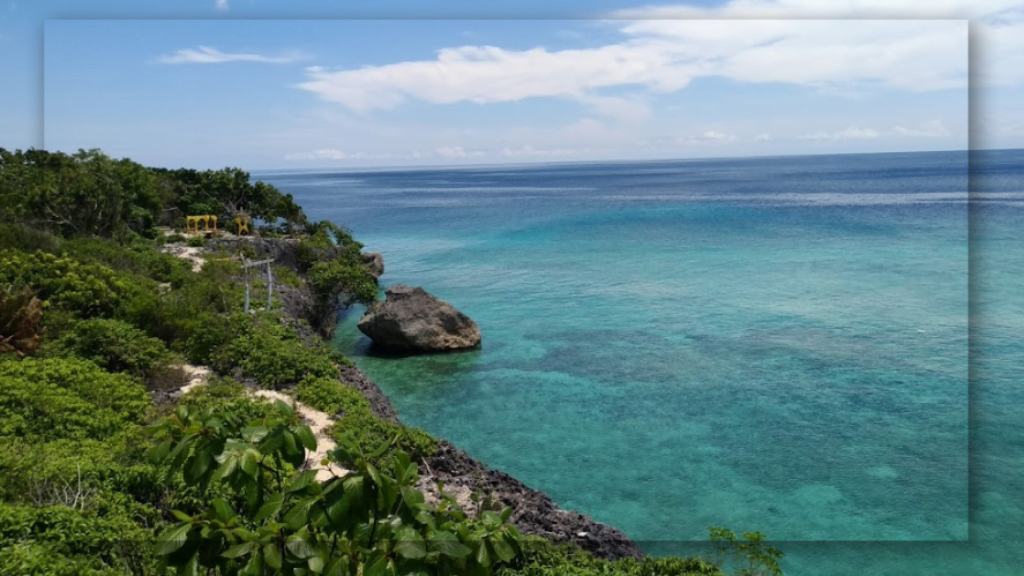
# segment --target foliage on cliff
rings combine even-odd
[[[155,462],[169,462],[169,473],[181,472],[186,484],[206,493],[220,489],[206,511],[192,515],[172,509],[176,522],[159,536],[156,552],[181,573],[197,573],[213,569],[222,574],[481,574],[490,574],[492,566],[515,559],[518,552],[518,531],[507,523],[511,508],[499,514],[487,511],[480,519],[468,518],[450,498],[437,507],[426,505],[423,494],[413,487],[418,477],[417,467],[404,452],[397,452],[391,469],[377,469],[354,443],[342,441],[329,457],[351,469],[350,474],[317,483],[315,471],[299,471],[308,450],[315,450],[316,438],[289,407],[278,402],[276,415],[248,421],[220,412],[196,411],[183,407],[154,427],[160,441],[149,452]],[[374,452],[378,455],[389,449],[387,441]]]
[[[297,232],[296,269],[289,282],[309,291],[326,314],[347,303],[373,301],[377,288],[359,260],[362,247],[346,230],[329,223],[310,223],[290,198],[238,171],[154,170],[93,151],[71,154],[0,151],[0,357],[0,575],[168,574],[160,559],[183,574],[202,565],[220,574],[349,573],[356,574],[439,573],[564,574],[711,574],[699,560],[669,559],[630,564],[585,559],[569,549],[522,541],[526,555],[516,553],[520,541],[503,516],[487,513],[470,519],[449,499],[436,508],[424,506],[412,485],[417,474],[413,460],[435,453],[437,441],[424,432],[375,417],[365,397],[339,379],[339,366],[350,362],[291,318],[278,313],[241,314],[243,295],[238,262],[209,259],[198,273],[183,261],[157,251],[154,226],[175,221],[184,214],[246,212],[283,231]],[[356,472],[348,478],[319,484],[298,469],[312,440],[292,413],[244,393],[247,386],[292,390],[300,400],[337,416],[331,433],[343,448],[333,456]],[[167,376],[167,370],[183,360],[212,366],[218,374],[209,383],[174,401],[167,394],[182,383]],[[143,426],[163,421],[157,443]]]
[[[265,183],[250,181],[249,174],[236,168],[218,170],[164,169],[148,168],[128,159],[114,159],[95,149],[71,154],[34,149],[13,152],[0,148],[0,220],[21,222],[66,237],[120,237],[132,233],[153,237],[155,225],[181,225],[186,215],[216,214],[225,224],[235,215],[244,214],[289,231],[308,225],[308,219],[292,197]]]

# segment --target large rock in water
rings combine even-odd
[[[382,348],[399,351],[421,351],[425,352],[448,351],[475,347],[481,343],[481,335],[478,327],[474,321],[447,303],[429,294],[421,288],[402,285],[396,285],[386,289],[386,299],[372,304],[358,324],[358,328]]]

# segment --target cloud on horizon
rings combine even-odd
[[[882,137],[903,137],[926,138],[936,138],[948,136],[950,132],[941,121],[936,120],[925,123],[921,128],[908,128],[901,126],[894,126],[886,131],[881,131],[871,128],[861,128],[855,125],[850,125],[846,129],[834,132],[820,131],[810,134],[799,135],[796,139],[805,140],[824,140],[837,141],[860,140],[870,140]]]
[[[304,54],[297,52],[291,52],[276,56],[269,56],[247,53],[226,53],[212,47],[200,46],[195,49],[181,49],[172,54],[159,57],[156,61],[163,64],[215,64],[235,62],[251,62],[275,64],[282,64],[293,63],[308,58]]]

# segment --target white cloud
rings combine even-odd
[[[361,151],[353,155],[337,149],[321,149],[307,152],[300,152],[287,154],[284,158],[291,161],[300,160],[344,159],[359,158],[363,158],[364,155]]]
[[[950,132],[941,121],[930,121],[918,128],[908,128],[901,126],[894,126],[885,132],[870,128],[862,128],[852,125],[843,130],[835,132],[818,131],[814,133],[797,136],[800,140],[828,140],[837,141],[860,140],[870,140],[885,137],[911,137],[936,138],[949,136]]]
[[[901,0],[733,0],[721,6],[706,8],[682,5],[644,7],[613,12],[610,17],[642,20],[682,18],[695,19],[751,18],[804,19],[905,19],[910,18],[933,19],[971,19],[974,45],[981,57],[974,60],[976,68],[972,70],[972,85],[1009,85],[1024,82],[1024,5],[1018,0]]]
[[[921,128],[906,128],[902,126],[895,126],[891,131],[893,134],[902,136],[934,138],[949,136],[950,132],[941,121],[935,120],[925,123]]]
[[[268,56],[256,54],[238,53],[225,53],[209,46],[201,46],[196,49],[181,49],[170,55],[165,55],[158,58],[158,62],[166,64],[212,64],[234,62],[253,62],[279,64],[295,62],[306,58],[302,53],[292,52],[277,56]]]
[[[845,129],[837,132],[830,132],[820,131],[810,134],[797,136],[798,139],[805,140],[830,140],[834,141],[857,140],[866,140],[878,138],[882,134],[876,130],[869,128],[862,128],[851,125]]]
[[[759,142],[767,142],[772,140],[772,138],[770,134],[766,133],[762,133],[754,137],[754,141]]]
[[[485,155],[482,151],[466,150],[461,146],[444,146],[435,149],[435,153],[442,158],[454,159],[452,158],[465,158]]]
[[[499,154],[506,157],[538,157],[574,155],[592,152],[588,149],[569,149],[565,148],[549,149],[537,149],[530,145],[525,145],[515,148],[504,147]]]
[[[219,10],[224,11],[228,10],[229,6],[229,0],[216,0],[216,8]]]
[[[642,96],[608,97],[601,94],[601,89],[631,87],[639,92],[660,93],[680,90],[696,77],[717,76],[745,82],[784,82],[816,87],[854,85],[864,89],[878,86],[913,91],[965,87],[967,82],[967,27],[965,22],[934,20],[893,21],[695,20],[639,20],[617,24],[626,38],[621,42],[593,48],[552,51],[539,47],[526,50],[508,50],[493,46],[465,46],[440,49],[435,59],[404,62],[346,70],[307,69],[308,79],[296,86],[355,111],[392,108],[412,99],[438,104],[510,102],[537,97],[559,97],[577,100],[592,107],[599,114],[622,119],[644,118],[648,112]]]

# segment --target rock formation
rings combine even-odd
[[[357,325],[360,331],[372,339],[375,344],[385,349],[406,352],[438,352],[471,348],[481,344],[480,330],[474,321],[447,303],[429,294],[421,288],[398,285],[386,289],[386,299],[373,304]]]
[[[384,262],[383,257],[380,253],[372,252],[362,253],[363,262],[367,267],[376,280],[384,273]]]

